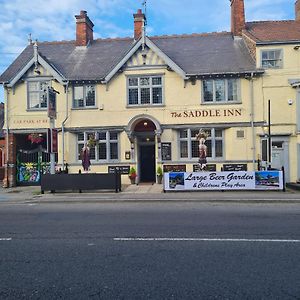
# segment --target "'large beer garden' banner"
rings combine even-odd
[[[238,172],[176,172],[164,173],[164,190],[169,191],[180,191],[187,190],[185,191],[206,190],[283,190],[284,186],[283,177],[283,171],[269,171],[247,172],[240,171]]]

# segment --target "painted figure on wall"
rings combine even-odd
[[[201,129],[200,128],[198,135],[197,133],[196,138],[199,142],[199,160],[200,170],[205,171],[206,169],[207,161],[206,156],[207,158],[207,147],[205,144],[206,139],[207,137],[207,133]]]
[[[91,164],[90,159],[90,150],[88,146],[87,145],[87,144],[82,148],[81,153],[81,157],[83,170],[87,172],[87,170],[88,172]]]

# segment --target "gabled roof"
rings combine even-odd
[[[182,76],[196,75],[219,74],[229,73],[234,74],[242,74],[261,71],[257,69],[255,63],[251,57],[242,39],[234,39],[230,33],[223,32],[221,33],[201,34],[166,36],[157,36],[146,38],[149,47],[159,55],[168,65],[172,65],[171,68]],[[139,46],[140,40],[135,45],[132,38],[125,38],[121,39],[97,39],[88,47],[75,47],[75,41],[49,42],[43,42],[38,44],[38,53],[52,68],[66,80],[74,81],[79,80],[101,80],[110,79],[126,60],[131,55],[136,51]],[[11,82],[30,63],[33,56],[33,46],[30,44],[0,77],[0,82],[4,83]]]
[[[300,43],[300,21],[290,20],[284,20],[282,21],[270,21],[246,22],[246,28],[244,32],[248,37],[258,44],[279,43]]]

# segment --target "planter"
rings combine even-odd
[[[160,184],[162,183],[162,180],[163,176],[161,175],[157,175],[157,183]]]
[[[131,182],[131,184],[135,184],[136,178],[134,177],[129,177]]]

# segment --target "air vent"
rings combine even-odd
[[[236,133],[236,137],[239,138],[245,138],[245,131],[243,130],[238,130]]]

